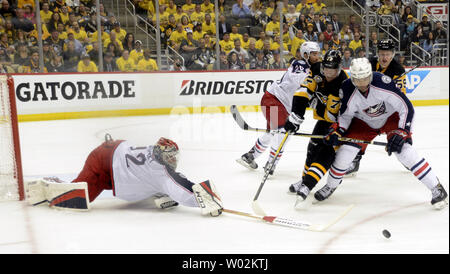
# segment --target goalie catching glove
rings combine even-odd
[[[285,132],[293,133],[297,132],[299,130],[300,126],[304,120],[305,119],[292,112],[289,116],[285,123],[284,128],[287,131]]]
[[[402,129],[397,129],[392,131],[387,134],[388,143],[386,147],[386,150],[389,156],[394,152],[401,153],[402,148],[405,142],[411,144],[412,146],[412,141],[411,134],[408,130]]]
[[[201,209],[203,215],[209,214],[214,217],[218,216],[222,213],[223,205],[221,200],[217,193],[214,185],[208,180],[199,184],[195,184],[192,188],[194,192],[194,195]]]
[[[339,138],[344,134],[345,130],[345,129],[341,127],[340,128],[338,123],[334,123],[330,126],[328,134],[324,137],[323,142],[328,145],[336,146],[340,145],[340,144]]]

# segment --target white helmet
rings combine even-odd
[[[300,48],[301,57],[304,58],[305,58],[304,56],[305,52],[308,56],[309,57],[305,60],[308,61],[311,52],[318,52],[320,53],[321,51],[318,43],[309,41],[307,41],[302,44]]]
[[[363,58],[359,58],[353,59],[350,65],[349,71],[351,75],[350,74],[351,80],[355,85],[354,80],[361,80],[366,78],[370,78],[369,84],[372,80],[372,66],[368,59],[364,57]]]

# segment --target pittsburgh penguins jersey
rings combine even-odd
[[[378,61],[378,57],[373,57],[370,61],[372,65],[372,71],[374,71],[382,73],[388,76],[393,79],[401,91],[406,94],[406,75],[403,75],[403,76],[399,78],[399,76],[406,72],[403,66],[401,65],[394,59],[393,58],[387,68],[383,69],[380,65]]]
[[[367,94],[363,95],[352,83],[350,79],[344,81],[340,92],[341,98],[341,106],[338,118],[339,126],[345,129],[348,129],[354,116],[363,121],[373,129],[379,129],[384,126],[388,118],[397,111],[399,117],[398,128],[404,129],[411,131],[414,115],[414,109],[411,103],[404,93],[402,93],[393,80],[388,76],[377,72],[373,72],[373,79],[369,87]]]
[[[327,82],[325,77],[320,71],[321,63],[319,62],[312,65],[309,73],[303,82],[299,91],[294,94],[292,111],[301,117],[303,117],[307,106],[309,106],[313,111],[313,117],[317,120],[323,120],[329,122],[335,122],[340,106],[339,90],[343,81],[349,78],[347,74],[343,69],[337,77],[330,82]]]
[[[304,80],[307,76],[309,71],[309,67],[308,63],[303,60],[294,60],[288,69],[284,74],[281,79],[276,81],[269,87],[267,91],[276,97],[284,106],[290,114],[292,107],[292,99],[295,92],[297,92]]]
[[[113,175],[113,192],[116,197],[128,201],[137,201],[146,199],[151,197],[158,193],[167,194],[173,199],[181,204],[193,207],[197,206],[192,189],[192,183],[181,174],[174,171],[159,163],[153,156],[153,146],[136,147],[131,145],[128,141],[124,141],[117,146],[114,152],[112,161]]]

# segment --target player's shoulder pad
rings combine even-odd
[[[378,87],[383,89],[392,90],[396,87],[395,83],[392,79],[392,78],[388,76],[378,72],[373,72],[373,79],[371,85]]]
[[[348,79],[344,80],[341,86],[341,88],[339,92],[339,96],[342,100],[344,97],[348,97],[352,94],[356,87],[353,84],[351,80],[352,79]]]
[[[291,69],[293,73],[298,73],[305,72],[309,69],[309,65],[303,60],[294,60],[291,64]]]
[[[394,59],[393,59],[390,64],[390,65],[392,68],[392,70],[396,76],[399,75],[403,74],[405,72],[405,68],[401,65]]]

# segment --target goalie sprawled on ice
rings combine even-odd
[[[173,207],[179,204],[191,207],[200,207],[203,215],[219,216],[223,210],[222,202],[216,191],[214,186],[209,180],[196,184],[190,181],[184,176],[176,171],[179,150],[177,144],[171,140],[161,137],[154,146],[134,147],[128,141],[120,140],[114,140],[107,134],[104,142],[90,153],[81,172],[71,183],[66,183],[56,178],[46,178],[25,182],[26,198],[29,204],[35,205],[47,202],[50,207],[80,210],[89,210],[89,203],[93,202],[103,190],[112,189],[115,197],[132,202],[139,201],[154,197],[155,205],[160,208],[166,208]]]

